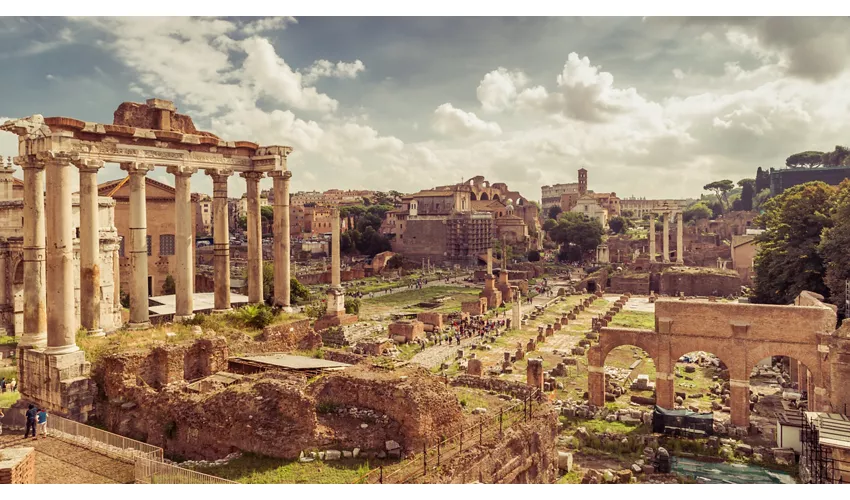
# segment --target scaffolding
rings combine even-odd
[[[803,419],[801,434],[801,452],[799,468],[801,482],[812,484],[842,484],[850,481],[850,418],[844,415],[831,413],[801,411]]]

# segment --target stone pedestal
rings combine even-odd
[[[327,291],[327,307],[325,315],[315,322],[313,329],[319,331],[332,327],[340,326],[354,323],[358,320],[356,315],[345,314],[344,302],[345,298],[344,291],[340,288],[332,288]]]
[[[542,390],[543,388],[544,376],[543,363],[543,359],[529,359],[527,363],[527,385]]]
[[[482,376],[483,369],[483,365],[481,360],[477,359],[469,359],[467,367],[467,374],[473,376],[478,376],[478,377]]]
[[[63,415],[74,420],[85,422],[94,411],[94,402],[97,395],[97,387],[95,382],[89,378],[91,364],[85,360],[85,353],[81,351],[64,354],[46,354],[43,350],[29,349],[22,349],[18,351],[21,357],[19,365],[22,398],[45,407],[51,412]]]

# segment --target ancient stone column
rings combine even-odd
[[[115,245],[115,249],[113,251],[113,291],[114,289],[113,302],[114,310],[119,312],[122,308],[121,300],[120,277],[120,239],[119,243]]]
[[[543,363],[543,359],[529,359],[527,363],[527,385],[542,390],[543,388],[544,376]]]
[[[332,226],[332,248],[331,246],[332,260],[331,287],[336,289],[341,287],[340,266],[341,266],[340,245],[340,216],[338,208],[334,208],[331,212]]]
[[[0,201],[7,201],[13,199],[13,190],[14,180],[13,176],[14,170],[12,163],[11,158],[7,157],[7,161],[4,167],[2,157],[0,157]]]
[[[738,380],[730,379],[730,392],[729,396],[730,416],[730,423],[735,426],[740,427],[748,427],[749,423],[749,412],[750,414],[749,403],[750,399],[749,392],[749,382],[746,380]]]
[[[45,254],[46,250],[45,229],[44,164],[33,157],[17,157],[14,162],[22,167],[24,176],[23,253],[23,268],[24,276],[23,299],[24,304],[23,319],[23,335],[19,342],[19,347],[44,347],[47,343],[46,286],[46,271]]]
[[[130,180],[130,205],[129,209],[130,229],[130,236],[129,247],[131,272],[130,299],[130,316],[129,327],[133,329],[142,329],[150,327],[149,315],[148,286],[148,255],[146,205],[146,173],[154,168],[152,164],[134,162],[120,164],[122,169],[128,172]]]
[[[683,255],[684,257],[683,236],[683,212],[676,213],[677,223],[677,235],[676,248],[677,254],[676,263],[680,265],[684,265]]]
[[[174,276],[176,296],[175,321],[184,321],[190,319],[194,316],[194,271],[195,265],[193,257],[194,253],[194,242],[192,222],[191,183],[191,176],[197,172],[197,168],[177,167],[168,167],[168,172],[175,176],[175,257],[176,263]]]
[[[101,336],[105,334],[100,327],[101,297],[101,285],[99,221],[99,200],[97,180],[97,173],[103,166],[103,162],[95,160],[80,160],[75,162],[79,170],[80,186],[80,317],[82,327],[87,329],[89,336]]]
[[[662,262],[669,263],[669,221],[670,213],[666,212],[662,215],[663,219],[663,239],[662,243],[663,251]]]
[[[649,258],[650,262],[656,262],[656,244],[655,221],[655,214],[650,212],[649,225],[649,233],[648,237],[649,241]]]
[[[260,192],[259,183],[263,176],[263,172],[245,172],[240,175],[246,179],[247,189],[247,214],[248,236],[248,295],[250,303],[263,303],[263,290],[262,227],[260,201]]]
[[[290,223],[289,202],[290,180],[292,175],[290,171],[275,171],[268,174],[273,178],[275,199],[274,204],[274,258],[275,262],[274,275],[274,289],[275,303],[285,309],[291,309],[290,288]]]
[[[521,292],[517,289],[515,292],[515,300],[513,306],[512,314],[512,318],[513,328],[517,330],[521,328],[521,320],[522,316],[521,307]]]
[[[207,170],[206,174],[211,176],[213,180],[213,203],[214,269],[214,311],[225,311],[231,309],[230,292],[230,268],[229,227],[227,203],[227,181],[233,171],[229,169],[221,169],[219,170]]]
[[[492,275],[493,273],[492,258],[492,247],[491,247],[487,249],[487,275]]]
[[[46,354],[57,355],[71,353],[79,350],[75,340],[76,329],[74,281],[74,226],[72,214],[72,191],[71,176],[73,167],[69,156],[47,152],[39,155],[46,164],[46,210],[48,214],[46,241],[47,327],[48,334]]]

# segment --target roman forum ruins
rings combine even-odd
[[[663,222],[662,247],[661,263],[670,263],[670,251],[669,244],[670,240],[669,229],[670,220],[675,217],[677,222],[676,233],[676,265],[684,265],[683,232],[683,216],[682,211],[678,211],[670,208],[666,205],[650,211],[649,228],[649,256],[650,262],[658,262],[656,259],[656,237],[655,216],[659,215]]]
[[[143,329],[150,327],[148,305],[148,264],[146,242],[145,176],[156,167],[165,167],[174,177],[177,196],[175,251],[177,259],[176,288],[176,319],[192,318],[194,273],[190,196],[192,174],[202,170],[214,180],[213,208],[215,285],[215,310],[230,310],[230,259],[227,202],[227,180],[237,172],[247,182],[249,242],[248,277],[249,298],[253,302],[262,302],[262,250],[260,228],[259,180],[266,175],[273,178],[275,195],[274,240],[275,259],[274,294],[276,304],[290,309],[289,197],[291,173],[287,170],[286,159],[293,149],[287,146],[261,146],[247,141],[225,142],[211,133],[197,131],[190,117],[178,114],[171,101],[151,99],[144,104],[124,103],[116,110],[113,124],[90,123],[70,118],[34,116],[6,122],[0,129],[19,136],[19,155],[13,161],[24,170],[23,257],[24,330],[19,345],[20,393],[52,410],[83,417],[91,408],[91,382],[88,376],[89,365],[76,343],[72,211],[72,177],[76,168],[80,182],[80,242],[81,326],[96,334],[100,332],[101,272],[99,266],[97,172],[107,163],[117,163],[130,176],[131,194],[130,210],[131,230],[129,245],[133,275],[130,290],[130,328]]]

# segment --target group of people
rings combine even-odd
[[[47,410],[43,408],[38,408],[34,405],[30,404],[26,413],[26,426],[24,439],[29,437],[30,430],[32,430],[32,436],[35,440],[37,437],[37,428],[40,430],[42,438],[47,437],[47,416],[48,418]]]
[[[458,346],[464,338],[483,337],[497,332],[506,326],[506,321],[494,319],[486,320],[479,318],[464,318],[464,319],[453,321],[448,333],[440,333],[435,336],[435,344],[440,345],[444,343],[452,345],[453,340]]]
[[[15,392],[17,388],[17,381],[13,378],[8,382],[4,376],[0,380],[0,393],[4,393],[8,391]]]

